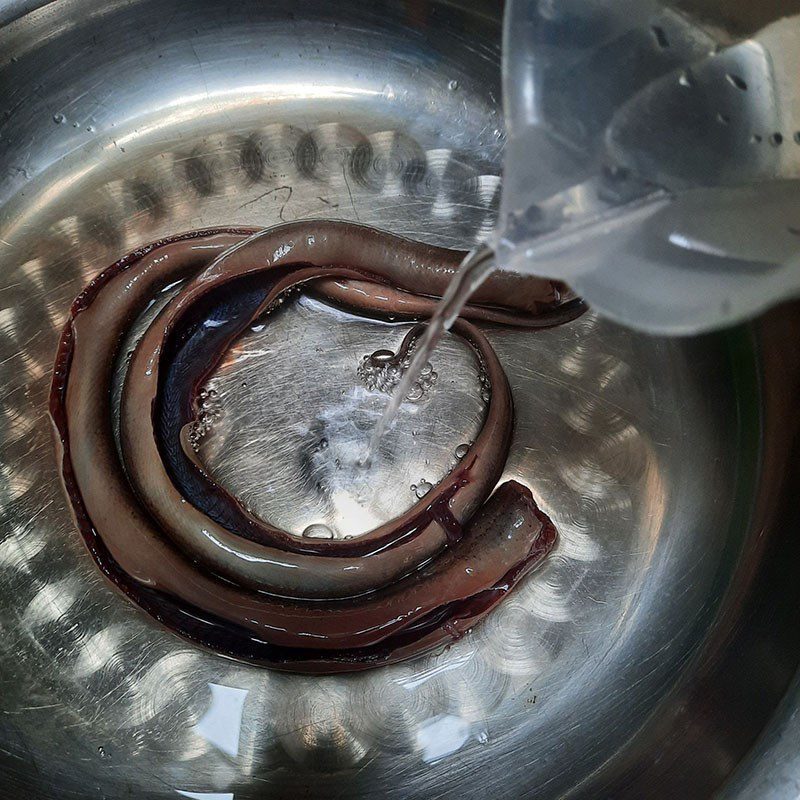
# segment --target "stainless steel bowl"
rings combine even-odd
[[[152,0],[0,1],[0,333],[0,767],[3,797],[118,798],[480,797],[507,798],[795,798],[800,790],[800,624],[798,414],[800,310],[788,306],[749,326],[690,341],[640,337],[591,316],[559,329],[533,335],[496,327],[490,331],[515,392],[518,429],[507,473],[529,483],[562,532],[555,556],[479,628],[444,652],[358,676],[311,679],[258,670],[191,647],[141,614],[104,582],[76,534],[58,478],[46,406],[56,339],[70,301],[98,270],[138,244],[188,228],[324,217],[357,220],[430,242],[466,248],[487,235],[494,220],[504,139],[499,86],[499,9],[496,3],[414,0],[381,3]],[[262,511],[300,529],[311,520],[347,524],[348,485],[301,481],[298,462],[314,445],[314,421],[325,417],[361,356],[399,337],[397,329],[351,319],[302,297],[281,312],[280,320],[243,340],[219,377],[226,412],[209,458]],[[438,354],[438,413],[395,440],[393,470],[372,487],[376,518],[387,518],[413,501],[410,484],[448,469],[454,449],[477,425],[476,377],[453,342]],[[336,343],[336,357],[325,364],[314,357],[314,342],[324,335]],[[261,382],[258,391],[240,392],[245,372]]]

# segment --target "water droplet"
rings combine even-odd
[[[334,539],[334,532],[327,526],[321,523],[315,523],[308,526],[303,530],[302,535],[304,538],[319,539]]]
[[[86,131],[92,133],[90,132],[94,132],[95,129],[94,126],[89,125],[91,126],[87,126]]]
[[[470,445],[465,443],[458,446],[455,450],[455,457],[459,459],[463,459],[467,455],[468,451],[469,453]]]
[[[423,479],[417,484],[411,487],[415,494],[418,499],[421,499],[433,489],[433,485],[427,481]]]
[[[513,527],[516,529],[520,528],[524,523],[524,518],[522,517],[518,517],[513,524]]]
[[[481,744],[486,744],[489,742],[489,738],[488,731],[482,728],[476,735],[477,742]]]
[[[329,442],[326,438],[322,438],[319,443],[319,448],[320,450],[324,450],[328,448],[329,444]]]
[[[247,383],[243,381],[241,384],[241,387],[244,389],[248,388],[247,387]]]
[[[53,115],[53,121],[57,124],[63,124],[66,120],[64,114],[60,113],[57,113]]]
[[[465,569],[465,573],[468,575],[472,575],[474,573],[474,569],[471,567],[466,567]]]
[[[453,79],[448,82],[448,89],[451,91],[456,91],[459,87],[459,83],[457,80]]]
[[[502,138],[502,130],[498,128],[493,131],[494,138],[498,140]]]
[[[686,88],[690,88],[694,85],[694,81],[693,77],[691,73],[687,71],[682,71],[679,77],[679,84]]]
[[[101,745],[97,750],[101,758],[107,757],[106,756],[106,752],[105,750]]]

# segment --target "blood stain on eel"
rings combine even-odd
[[[261,232],[244,229],[215,229],[191,232],[153,243],[122,258],[91,282],[73,304],[58,348],[50,400],[64,483],[81,533],[98,566],[121,591],[156,619],[185,638],[232,657],[289,671],[331,673],[360,670],[409,658],[464,635],[553,550],[557,532],[525,486],[511,480],[496,488],[507,458],[513,427],[513,404],[508,382],[495,352],[475,321],[544,329],[576,318],[585,308],[557,282],[500,275],[487,279],[452,329],[468,343],[491,384],[491,397],[482,428],[466,457],[410,510],[360,537],[338,541],[296,537],[254,516],[204,469],[189,435],[198,418],[198,393],[234,341],[258,318],[265,318],[286,292],[298,287],[364,316],[422,320],[429,317],[464,253],[412,242],[368,227],[336,222],[289,223]],[[127,331],[158,293],[181,281],[179,291],[150,324],[132,353],[120,398],[118,450],[110,400],[114,367]]]

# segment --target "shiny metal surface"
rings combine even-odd
[[[508,372],[518,410],[509,474],[528,482],[562,534],[555,556],[479,628],[447,650],[403,665],[347,678],[293,677],[251,668],[187,646],[118,596],[97,572],[72,524],[57,476],[45,404],[56,338],[71,299],[96,272],[128,249],[167,233],[214,224],[257,224],[318,216],[357,220],[436,243],[467,248],[490,231],[496,208],[503,137],[499,100],[499,24],[493,4],[232,3],[62,0],[26,14],[0,31],[0,376],[0,626],[0,796],[50,798],[301,797],[706,798],[729,782],[726,797],[790,797],[776,780],[758,783],[793,715],[780,704],[800,660],[798,525],[797,393],[800,383],[798,310],[783,308],[753,326],[697,340],[670,341],[636,335],[589,315],[564,328],[533,334],[495,327],[488,332]],[[310,520],[337,524],[347,516],[347,484],[338,486],[326,454],[311,485],[302,480],[298,459],[320,453],[316,422],[336,407],[334,393],[357,385],[356,367],[362,355],[397,342],[402,333],[381,324],[351,320],[307,298],[290,301],[272,326],[243,338],[217,379],[224,411],[209,459],[261,509],[300,529]],[[373,490],[384,516],[411,502],[410,484],[440,473],[481,414],[468,356],[454,341],[436,356],[438,414],[396,443],[396,472]],[[324,333],[328,352],[322,363],[313,349]]]
[[[365,321],[303,297],[238,342],[209,386],[219,393],[215,403],[221,415],[199,450],[214,475],[237,494],[254,513],[299,535],[311,524],[324,524],[339,538],[361,534],[401,514],[416,502],[427,484],[436,484],[459,462],[455,452],[460,444],[470,444],[479,433],[486,407],[480,396],[479,363],[467,343],[450,335],[431,364],[438,380],[426,393],[423,404],[404,404],[395,427],[383,438],[380,463],[370,470],[358,467],[370,433],[387,400],[387,395],[367,391],[356,372],[363,356],[381,349],[396,350],[411,325],[389,325]]]

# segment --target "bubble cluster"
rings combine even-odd
[[[418,484],[412,484],[410,488],[418,499],[422,498],[426,495],[433,489],[433,485],[423,478]]]
[[[480,396],[482,401],[487,404],[491,401],[492,391],[492,387],[491,382],[483,369],[479,374],[480,390]]]
[[[198,393],[196,402],[198,409],[196,420],[191,425],[188,437],[191,447],[197,452],[203,439],[209,434],[217,420],[222,416],[222,412],[219,401],[218,393],[215,389],[206,387]]]
[[[402,351],[396,354],[392,351],[387,349],[381,349],[363,357],[357,369],[358,376],[363,384],[368,390],[391,394],[397,386],[412,360],[412,351]],[[407,401],[416,402],[421,401],[438,380],[438,375],[429,361],[422,369],[418,378],[410,389],[406,397]]]

